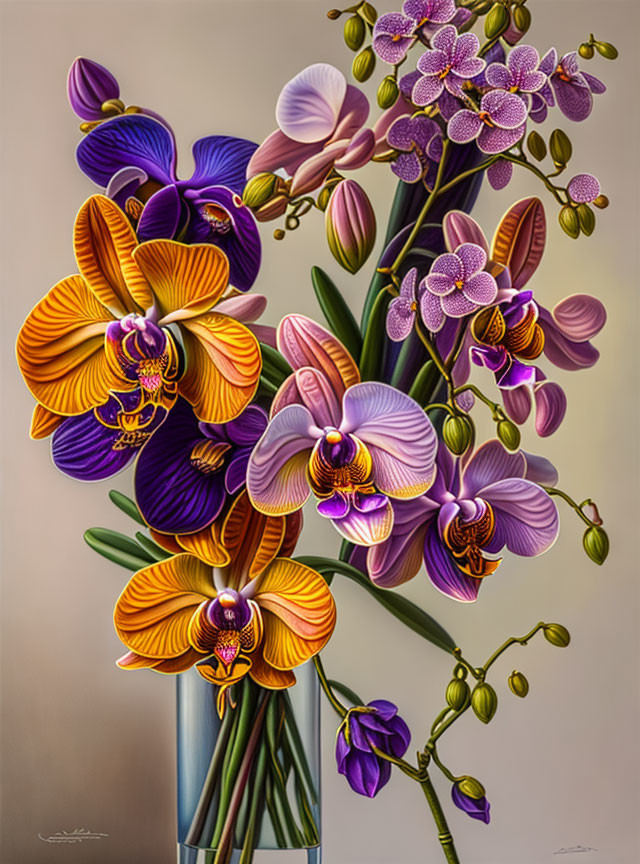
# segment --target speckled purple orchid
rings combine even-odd
[[[455,0],[405,0],[402,8],[405,15],[414,20],[416,26],[421,27],[427,24],[440,25],[448,23],[453,19],[456,14],[456,7]]]
[[[593,175],[586,173],[576,175],[570,179],[567,185],[567,191],[571,199],[575,203],[592,203],[600,194],[600,184],[597,178]]]
[[[451,795],[454,805],[464,812],[470,817],[488,824],[490,823],[490,804],[485,795],[479,797],[475,797],[463,791],[464,785],[464,781],[462,781],[462,789],[460,782],[455,782],[452,786]]]
[[[392,534],[385,542],[370,549],[367,554],[367,568],[372,581],[380,587],[393,587],[412,579],[418,572],[423,561],[430,580],[439,591],[461,602],[475,602],[484,579],[496,571],[502,559],[486,557],[495,556],[504,548],[516,555],[531,557],[544,553],[555,542],[559,526],[557,510],[553,500],[537,483],[553,485],[557,482],[557,472],[547,460],[519,452],[510,454],[497,439],[483,443],[468,460],[453,457],[441,442],[438,450],[436,480],[428,493],[411,501],[394,503],[395,522]]]
[[[336,745],[336,756],[338,772],[345,776],[351,788],[358,794],[372,798],[388,783],[391,775],[391,763],[375,754],[373,747],[398,759],[403,757],[407,750],[411,739],[410,730],[402,718],[398,716],[398,708],[388,700],[374,700],[366,705],[349,710],[338,731]]]
[[[254,508],[268,515],[285,515],[301,508],[313,492],[319,513],[329,519],[347,540],[365,546],[376,544],[388,537],[394,520],[390,499],[416,497],[428,489],[433,477],[436,442],[435,432],[424,411],[405,394],[381,382],[361,382],[354,361],[334,336],[311,320],[299,315],[285,316],[278,329],[278,348],[295,370],[273,398],[270,423],[250,457],[246,486]]]
[[[445,89],[453,96],[459,97],[463,95],[462,84],[468,79],[480,74],[485,68],[485,61],[477,56],[480,46],[478,38],[470,33],[459,35],[454,25],[445,25],[432,37],[432,49],[424,52],[418,61],[417,67],[421,75],[414,85],[412,92],[412,101],[418,106],[427,106],[437,101]]]
[[[258,229],[251,211],[243,204],[240,196],[244,187],[247,164],[257,145],[247,140],[224,136],[212,136],[199,139],[193,146],[195,170],[190,180],[178,180],[176,176],[176,152],[174,136],[167,126],[148,116],[134,114],[116,117],[101,124],[87,135],[78,145],[76,157],[81,170],[124,210],[132,221],[140,241],[162,238],[179,240],[189,243],[210,243],[224,250],[230,262],[230,285],[244,292],[254,284],[260,266],[261,248]]]
[[[416,24],[412,17],[396,12],[382,15],[377,20],[374,26],[372,46],[375,53],[382,61],[391,65],[398,65],[405,57],[407,52],[415,41],[414,31]]]
[[[440,126],[433,120],[422,115],[414,117],[400,117],[393,124],[387,134],[387,141],[390,146],[402,152],[391,164],[392,171],[402,180],[407,183],[416,183],[423,180],[431,187],[435,181],[438,165],[442,155],[442,135]]]
[[[227,497],[237,493],[245,486],[247,466],[252,449],[266,429],[268,417],[265,411],[257,405],[249,405],[240,416],[225,424],[211,424],[199,422],[190,405],[181,396],[165,422],[144,447],[136,464],[135,483],[136,501],[145,520],[150,527],[162,533],[185,534],[196,532],[210,525],[221,511]]]
[[[460,318],[472,314],[495,301],[498,290],[494,277],[485,270],[487,263],[487,254],[483,248],[473,243],[464,243],[455,248],[454,253],[445,253],[436,258],[429,273],[423,281],[427,291],[422,295],[420,305],[424,323],[431,332],[438,332],[443,326],[447,317]]]
[[[472,13],[469,9],[461,8],[455,8],[453,16],[446,22],[442,22],[450,24],[456,28],[458,32],[462,32],[463,26],[467,24],[472,17]],[[442,25],[441,23],[431,19],[423,23],[419,31],[423,41],[429,42]],[[450,7],[448,0],[436,0],[436,4],[441,11],[437,14],[444,16]],[[423,4],[418,0],[421,6]]]
[[[593,94],[605,93],[606,87],[597,77],[580,70],[577,52],[570,52],[559,59],[555,48],[551,48],[541,60],[538,70],[548,76],[548,82],[536,93],[532,95],[530,115],[535,122],[542,122],[546,119],[549,107],[553,107],[556,103],[564,115],[569,119],[576,122],[586,119],[591,113],[593,106]]]
[[[448,122],[448,137],[456,143],[468,143],[475,140],[479,149],[486,154],[496,154],[506,151],[521,139],[525,131],[527,114],[525,105],[519,96],[502,90],[493,90],[482,97],[478,113],[468,109],[459,110]]]
[[[274,172],[282,169],[292,177],[290,195],[295,196],[308,193],[320,187],[333,167],[342,170],[352,170],[362,167],[370,160],[375,150],[376,140],[372,130],[364,127],[369,114],[369,104],[367,98],[358,88],[348,84],[343,74],[331,64],[319,63],[307,67],[286,84],[280,94],[276,107],[276,118],[279,128],[268,136],[252,156],[247,167],[247,179],[263,172]]]
[[[426,286],[422,284],[418,287],[418,274],[416,268],[411,268],[402,280],[399,296],[394,298],[391,302],[388,309],[386,323],[387,334],[392,341],[404,341],[410,334],[414,327],[416,319],[420,311],[420,300],[426,290]]]
[[[538,69],[540,60],[538,52],[534,47],[527,45],[522,45],[514,48],[508,55],[505,63],[491,63],[487,68],[485,74],[488,85],[495,88],[505,90],[512,93],[528,94],[535,93],[543,87],[547,79],[546,75]]]

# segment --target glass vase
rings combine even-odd
[[[222,720],[216,710],[217,687],[207,682],[193,669],[179,675],[177,681],[177,764],[178,864],[246,864],[253,860],[253,850],[283,850],[292,864],[297,861],[320,864],[320,746],[319,687],[312,662],[296,669],[297,684],[287,690],[273,691],[259,687],[247,676],[233,687]]]

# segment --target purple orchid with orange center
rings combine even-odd
[[[187,245],[160,239],[139,245],[124,213],[108,197],[92,196],[81,209],[75,223],[74,242],[79,274],[66,278],[53,287],[28,316],[18,336],[17,357],[23,377],[40,406],[34,417],[34,438],[55,429],[54,457],[62,470],[84,480],[102,479],[127,464],[172,408],[179,392],[192,405],[200,421],[217,424],[233,419],[248,405],[256,390],[262,363],[257,338],[241,323],[216,310],[228,282],[228,259],[213,245]],[[169,327],[177,324],[182,342]]]
[[[427,106],[437,101],[446,89],[453,97],[463,97],[462,85],[469,79],[480,74],[485,68],[485,61],[477,55],[480,48],[479,40],[475,34],[469,33],[459,35],[454,25],[446,25],[437,31],[431,41],[432,48],[423,53],[418,62],[417,67],[422,76],[414,84],[412,92],[412,101],[419,106]]]
[[[453,252],[443,254],[435,260],[429,273],[424,281],[426,290],[421,299],[422,316],[425,324],[430,331],[436,333],[442,328],[447,318],[461,318],[474,313],[483,306],[488,306],[496,299],[498,288],[494,277],[485,270],[487,263],[487,256],[483,248],[473,243],[462,243]]]
[[[442,132],[437,123],[433,120],[424,116],[400,117],[391,126],[387,134],[387,141],[390,146],[400,152],[391,164],[392,172],[406,183],[415,183],[424,179],[428,186],[433,186],[442,152]]]
[[[284,689],[296,683],[293,669],[308,660],[323,648],[334,630],[336,614],[334,600],[324,580],[317,572],[287,557],[296,545],[301,523],[296,518],[267,517],[253,510],[244,494],[235,501],[226,518],[221,532],[222,546],[209,547],[205,560],[187,552],[144,568],[133,576],[117,601],[114,616],[116,631],[129,651],[117,663],[123,669],[151,668],[158,672],[178,673],[194,666],[202,677],[219,687],[217,701],[219,714],[224,712],[227,689],[247,675],[266,689]]]
[[[428,489],[433,479],[436,440],[434,430],[424,411],[408,395],[380,382],[359,382],[359,371],[345,348],[328,331],[301,315],[285,316],[278,330],[278,348],[295,370],[274,398],[271,421],[250,457],[246,486],[254,507],[267,514],[286,514],[300,509],[312,493],[318,499],[317,512],[328,518],[346,539],[362,545],[374,545],[388,537],[394,520],[390,499],[415,498]]]
[[[260,266],[261,244],[255,219],[240,197],[244,188],[246,167],[257,146],[248,140],[224,136],[212,136],[197,140],[193,147],[195,170],[189,181],[176,178],[176,148],[173,134],[168,126],[151,117],[137,114],[113,118],[94,129],[78,145],[76,156],[79,168],[128,214],[135,227],[139,241],[158,239],[174,239],[189,243],[211,243],[224,251],[230,262],[230,284],[239,291],[246,291],[254,284]]]
[[[525,132],[527,112],[522,99],[515,94],[502,90],[492,90],[481,97],[480,110],[476,112],[466,108],[459,111],[449,120],[447,131],[449,138],[454,142],[459,144],[468,143],[475,140],[479,149],[485,154],[496,154],[508,150],[522,138]]]
[[[580,69],[577,52],[571,52],[558,59],[556,48],[551,48],[540,61],[538,68],[548,79],[541,89],[532,95],[530,114],[532,120],[541,124],[547,117],[549,108],[556,105],[567,118],[575,122],[583,121],[590,115],[593,108],[593,94],[603,94],[606,90],[605,85],[595,76]]]
[[[555,541],[559,529],[557,507],[537,481],[553,484],[558,477],[548,460],[528,456],[521,452],[509,453],[499,441],[491,440],[480,446],[468,460],[454,459],[442,442],[438,448],[436,480],[428,493],[412,501],[394,502],[394,529],[388,540],[370,549],[367,554],[367,569],[374,583],[382,587],[395,587],[413,578],[423,562],[429,579],[443,593],[462,602],[475,602],[484,579],[496,571],[502,560],[496,557],[504,547],[514,554],[531,557],[548,550]]]

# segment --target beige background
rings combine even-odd
[[[113,665],[121,649],[112,627],[111,610],[127,573],[93,554],[82,540],[83,529],[93,525],[128,528],[106,498],[111,485],[130,492],[130,473],[106,483],[82,486],[53,470],[46,442],[30,442],[27,433],[32,401],[16,370],[12,345],[25,314],[55,281],[74,271],[71,236],[74,213],[94,188],[77,170],[72,153],[80,135],[65,98],[66,69],[78,53],[102,61],[118,76],[125,101],[151,106],[171,121],[178,134],[181,176],[190,175],[189,144],[203,134],[227,133],[260,139],[272,130],[275,100],[282,84],[308,63],[329,60],[348,72],[350,54],[341,44],[341,25],[325,19],[326,2],[208,0],[204,2],[24,2],[2,4],[2,93],[3,393],[3,820],[0,858],[4,864],[112,863],[167,864],[174,860],[174,686],[166,678],[144,673],[124,674]],[[592,847],[585,859],[610,864],[638,862],[638,475],[637,454],[638,130],[636,90],[638,5],[634,0],[529,0],[535,19],[528,42],[570,50],[591,30],[621,47],[619,62],[593,61],[590,68],[610,85],[587,122],[577,127],[555,114],[555,122],[574,137],[573,172],[595,171],[612,202],[591,239],[568,240],[556,226],[553,202],[527,173],[498,195],[484,190],[474,214],[490,234],[504,209],[523,194],[540,194],[548,207],[550,230],[547,251],[533,286],[546,306],[577,290],[596,293],[606,301],[611,317],[597,343],[603,358],[591,372],[553,374],[570,392],[567,419],[553,440],[538,441],[528,426],[524,445],[557,461],[563,487],[578,497],[596,498],[611,536],[612,554],[600,570],[581,552],[581,523],[562,508],[562,537],[543,560],[507,559],[473,606],[459,605],[438,594],[421,574],[404,591],[431,611],[479,663],[508,635],[523,633],[540,619],[564,622],[574,636],[569,650],[559,652],[540,638],[495,665],[501,709],[488,728],[466,716],[445,739],[441,754],[455,772],[474,774],[485,783],[493,808],[490,828],[446,807],[464,864],[546,864],[561,847]],[[386,697],[398,702],[419,747],[441,702],[451,665],[447,657],[392,621],[352,584],[336,580],[340,624],[324,656],[329,673],[350,683],[367,698]],[[400,775],[372,802],[353,795],[333,766],[334,715],[324,709],[324,847],[328,864],[440,862],[437,841],[420,792]],[[353,278],[341,274],[325,249],[321,219],[310,215],[297,233],[278,245],[264,230],[264,265],[257,288],[270,296],[268,319],[273,324],[288,310],[318,315],[308,276],[311,263],[326,267],[356,306],[361,302],[369,273]],[[385,166],[371,166],[361,176],[381,214],[395,185]],[[110,836],[93,844],[54,846],[37,838],[81,826]],[[304,552],[337,550],[337,538],[327,525],[308,520]],[[504,680],[515,665],[528,674],[532,691],[524,702],[509,695]],[[438,784],[446,801],[449,784]]]

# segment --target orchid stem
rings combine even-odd
[[[450,864],[459,864],[459,860],[451,833],[435,789],[428,775],[421,781],[421,785],[433,816],[438,832],[438,836],[446,861]]]
[[[562,498],[577,514],[590,528],[595,524],[584,514],[580,506],[566,493],[556,487],[540,486],[548,495]]]
[[[317,655],[312,659],[322,688],[329,702],[339,716],[343,718],[349,713],[346,708],[335,695],[327,678],[320,656]]]

